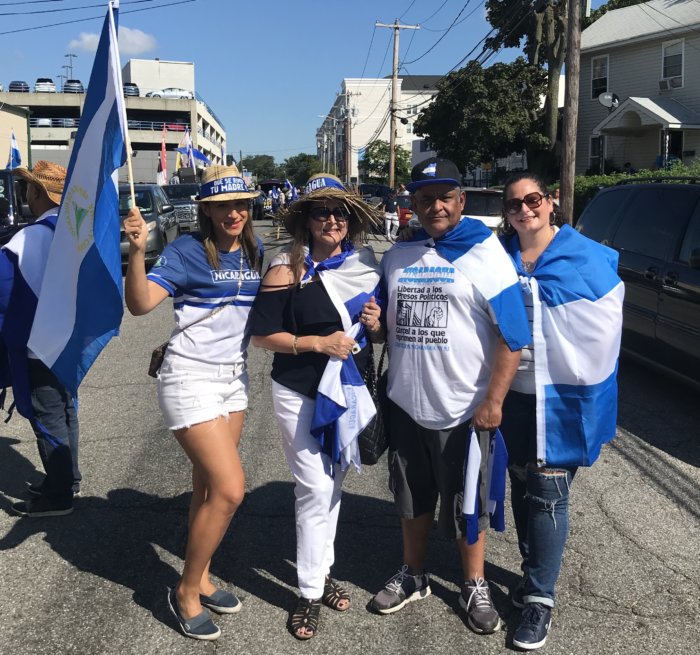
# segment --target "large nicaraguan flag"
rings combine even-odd
[[[118,0],[110,1],[101,34],[85,100],[84,108],[69,165],[61,206],[41,288],[37,309],[28,346],[73,394],[101,350],[118,331],[123,312],[120,246],[120,226],[117,169],[125,163],[127,156],[127,140],[117,36]]]
[[[591,240],[565,224],[558,232],[549,247],[541,255],[532,274],[527,274],[523,269],[516,238],[511,236],[504,243],[520,273],[524,292],[532,294],[537,418],[537,457],[539,465],[558,466],[590,466],[595,462],[603,445],[615,437],[617,412],[617,368],[621,338],[624,285],[617,274],[618,255],[615,251]]]
[[[513,352],[531,343],[530,327],[520,288],[519,279],[512,262],[492,231],[481,221],[463,216],[458,224],[435,241],[422,229],[413,234],[412,241],[426,241],[445,259],[452,264],[467,277],[488,302],[497,320],[499,329],[505,341]]]
[[[13,170],[21,165],[21,156],[18,144],[13,130],[11,132],[10,150],[7,164],[6,169]]]
[[[311,433],[319,442],[323,452],[329,456],[331,465],[329,474],[333,475],[333,466],[338,463],[343,471],[352,463],[359,470],[361,465],[357,440],[357,436],[376,414],[374,403],[352,357],[346,359],[330,358],[319,384],[311,426]],[[344,331],[363,348],[367,343],[365,328],[359,321],[364,304],[373,297],[379,298],[379,268],[372,250],[368,248],[355,249],[349,245],[342,253],[316,265],[307,253],[306,262],[308,270],[300,284],[305,285],[318,275],[334,306],[340,315]],[[282,253],[272,260],[270,267],[289,262],[288,253]]]

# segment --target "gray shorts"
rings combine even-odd
[[[396,508],[401,518],[410,519],[426,514],[434,514],[439,497],[440,505],[437,525],[439,534],[448,538],[465,537],[465,523],[462,513],[464,486],[464,461],[470,433],[470,420],[448,430],[433,430],[422,427],[393,402],[389,401],[390,421],[390,442],[388,454],[390,480],[389,486],[394,495]],[[479,519],[479,532],[485,530],[489,523],[489,516],[485,509],[487,505],[486,472],[489,442],[480,439],[482,458],[481,482],[479,491],[481,512]]]

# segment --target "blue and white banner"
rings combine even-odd
[[[21,165],[21,156],[19,148],[13,131],[12,129],[11,134],[10,151],[6,168],[10,170],[17,168]]]
[[[439,255],[451,263],[463,274],[467,277],[488,302],[498,323],[499,330],[511,350],[515,351],[531,343],[530,327],[520,288],[518,277],[512,262],[491,230],[478,220],[463,216],[460,223],[437,240],[433,240],[424,230],[420,229],[412,237],[412,241],[426,241],[436,249]]]
[[[533,333],[537,413],[537,457],[539,465],[558,466],[590,466],[595,462],[603,445],[615,437],[617,412],[617,367],[621,338],[624,285],[617,274],[618,255],[615,251],[585,237],[569,226],[563,226],[540,257],[532,275],[527,274],[522,267],[517,239],[513,236],[504,242],[520,273],[524,292],[533,294]]]
[[[127,161],[126,121],[116,29],[118,1],[112,0],[109,4],[98,46],[79,127],[72,153],[54,237],[49,254],[29,343],[29,347],[73,394],[101,350],[118,331],[123,312],[120,246],[120,226],[117,169]]]

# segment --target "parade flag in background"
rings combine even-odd
[[[21,164],[21,156],[17,142],[13,131],[12,129],[11,136],[10,150],[6,168],[11,170],[20,166]]]
[[[211,165],[211,160],[198,149],[194,148],[190,144],[189,148],[186,147],[182,148],[178,148],[178,152],[182,154],[187,156],[188,160],[191,156],[194,159],[202,161],[205,165]]]
[[[184,161],[182,157],[182,153],[185,152],[186,140],[188,136],[188,132],[186,132],[179,144],[176,150],[177,154],[176,156],[175,173],[176,173],[184,166]]]
[[[189,128],[185,132],[185,152],[187,165],[188,166],[194,169],[196,166],[194,158],[193,148],[191,140]]]
[[[166,137],[166,129],[164,123],[162,134],[161,149],[159,155],[159,161],[157,175],[156,179],[158,184],[162,186],[168,184],[167,169],[167,162],[166,145],[165,141]]]
[[[117,169],[126,162],[128,142],[117,37],[118,0],[110,0],[94,62],[82,115],[71,157],[54,237],[50,249],[28,346],[73,394],[101,350],[118,331],[123,312],[120,242],[120,225]]]
[[[298,195],[295,186],[291,184],[291,183],[287,178],[285,181],[286,186],[290,189],[290,196],[288,200],[288,202],[292,202],[297,200],[298,199]]]

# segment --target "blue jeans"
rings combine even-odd
[[[36,436],[39,454],[47,476],[42,485],[46,496],[59,501],[72,501],[74,486],[79,488],[80,474],[78,466],[78,451],[79,427],[74,398],[61,384],[52,372],[39,360],[29,358],[28,363],[32,407],[34,412],[34,419],[31,423]]]
[[[538,468],[536,462],[536,434],[535,395],[510,391],[504,403],[501,429],[509,454],[509,473],[511,484],[511,501],[521,557],[524,576],[522,585],[523,599],[525,603],[537,602],[550,607],[554,606],[556,584],[569,531],[569,497],[570,487],[577,468],[544,467]]]

